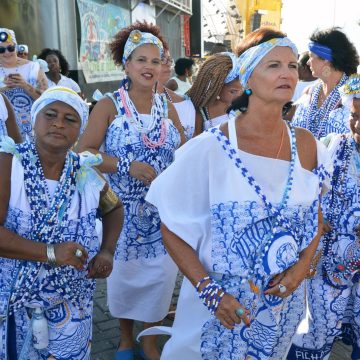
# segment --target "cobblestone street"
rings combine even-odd
[[[119,335],[118,320],[111,317],[106,304],[106,280],[99,280],[97,286],[97,290],[94,299],[93,337],[92,352],[91,360],[113,360],[115,351],[119,340]],[[350,360],[350,355],[351,349],[339,341],[334,347],[333,352],[329,360]],[[178,277],[173,299],[173,303],[175,303],[177,299],[179,290],[181,283],[181,277]],[[135,322],[135,327],[134,331],[135,335],[142,331],[139,323]],[[159,339],[159,344],[161,348],[168,337],[160,336]],[[138,354],[140,347],[137,343],[135,355],[135,360],[142,360]],[[169,326],[171,325],[171,321],[165,319],[164,324]]]

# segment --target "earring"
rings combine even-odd
[[[324,78],[328,78],[330,76],[331,72],[331,68],[328,66],[324,66],[322,70],[322,75]]]
[[[125,76],[122,81],[121,83],[121,87],[122,87],[127,91],[129,90],[130,86],[130,78],[129,78],[126,76]]]
[[[220,96],[218,94],[216,97],[217,100],[220,100]]]
[[[246,88],[248,89],[245,89],[244,93],[248,96],[250,96],[252,94],[252,90],[250,88]]]

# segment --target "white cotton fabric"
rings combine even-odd
[[[77,93],[80,93],[81,91],[81,90],[78,84],[72,79],[68,77],[61,74],[60,75],[60,79],[58,83],[53,82],[53,81],[48,78],[48,87],[50,88],[56,86],[68,87]]]
[[[228,114],[225,114],[218,116],[209,120],[205,120],[204,123],[204,130],[207,130],[222,124],[223,123],[229,120],[229,118]]]
[[[0,138],[8,135],[7,132],[6,123],[8,116],[8,111],[5,102],[3,98],[4,95],[0,94]]]
[[[195,128],[195,119],[196,113],[195,108],[191,100],[189,99],[188,99],[183,101],[179,102],[173,104],[178,114],[181,123],[184,129],[185,135],[187,140],[191,139],[193,136]]]
[[[191,87],[192,86],[190,82],[186,79],[186,81],[183,81],[178,78],[178,77],[175,76],[170,79],[170,80],[174,80],[177,83],[178,87],[174,92],[179,95],[184,95]]]

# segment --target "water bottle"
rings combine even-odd
[[[32,315],[32,324],[33,344],[34,348],[39,350],[42,349],[47,348],[49,343],[49,335],[48,324],[47,320],[44,315],[42,308],[37,307],[34,311]]]

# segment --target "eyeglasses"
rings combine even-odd
[[[14,52],[16,47],[15,45],[9,45],[6,47],[0,47],[0,54],[4,54],[6,51],[7,50],[9,52]]]
[[[161,64],[164,65],[174,66],[175,64],[175,62],[173,58],[169,57],[165,57],[161,59]]]

